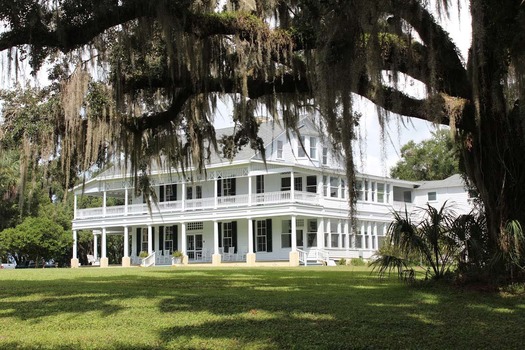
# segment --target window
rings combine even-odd
[[[306,191],[312,193],[316,193],[317,191],[317,177],[315,176],[307,176],[306,183]]]
[[[294,180],[294,189],[297,191],[302,191],[303,187],[303,181],[302,177],[295,177]]]
[[[235,196],[236,194],[236,183],[235,178],[227,178],[222,181],[223,187],[223,195],[226,196]]]
[[[328,163],[328,149],[327,147],[323,147],[322,152],[322,163],[323,165],[327,165]]]
[[[403,196],[404,198],[404,202],[409,203],[413,202],[412,201],[411,194],[412,194],[411,191],[404,191]]]
[[[141,230],[141,251],[149,252],[148,251],[148,234],[147,229],[143,228]]]
[[[230,247],[234,246],[233,241],[233,227],[232,222],[226,222],[221,225],[223,225],[222,230],[222,248],[223,246],[225,252],[227,252],[229,248]]]
[[[308,220],[308,224],[307,230],[308,228],[307,235],[307,247],[317,247],[317,221],[318,220],[314,219],[312,220]]]
[[[343,179],[341,179],[341,198],[346,198],[346,189],[345,180]]]
[[[263,252],[267,251],[267,224],[266,220],[261,220],[256,222],[256,244],[257,252]]]
[[[339,179],[336,177],[330,177],[330,197],[335,198],[339,197],[338,196],[338,187]]]
[[[376,184],[375,182],[371,182],[370,186],[371,190],[371,201],[374,202],[375,200],[376,188]]]
[[[190,222],[188,223],[187,224],[187,230],[190,231],[202,231],[203,229],[203,222]]]
[[[369,200],[369,185],[370,185],[368,180],[365,180],[364,183],[364,200],[367,201]]]
[[[437,199],[437,193],[435,192],[428,192],[428,201],[436,201]]]
[[[186,188],[186,199],[191,200],[193,197],[193,188],[190,186]]]
[[[291,248],[291,220],[284,220],[283,219],[282,224],[281,246],[283,248]]]
[[[264,175],[257,175],[256,178],[256,193],[264,193]]]
[[[331,236],[331,247],[334,248],[338,248],[339,246],[339,234],[335,233],[332,233]]]
[[[356,188],[357,196],[357,200],[364,200],[365,195],[364,191],[365,192],[363,184],[363,181],[358,180],[355,184]]]
[[[310,137],[310,157],[313,159],[317,159],[317,139],[314,137]]]
[[[328,187],[328,180],[327,176],[323,176],[323,196],[326,197],[327,197]]]
[[[166,185],[165,188],[166,197],[166,201],[175,201],[177,196],[177,186],[176,184],[172,184],[170,185]]]
[[[383,183],[377,183],[377,201],[380,203],[384,203],[385,195],[385,184]]]
[[[281,191],[290,191],[291,189],[291,178],[289,177],[284,177],[282,178],[281,179]]]
[[[386,184],[386,203],[390,203],[390,184]]]
[[[306,147],[305,142],[305,137],[301,135],[300,140],[298,140],[298,153],[297,151],[298,157],[306,157],[305,148]]]
[[[412,201],[411,194],[411,190],[407,188],[397,187],[398,186],[393,186],[393,199],[394,201],[411,203]]]
[[[202,186],[195,186],[196,194],[195,198],[197,199],[201,199],[202,197]]]
[[[278,159],[282,159],[283,157],[283,141],[277,141],[277,157]]]
[[[171,254],[173,251],[174,231],[174,227],[172,226],[168,226],[166,227],[165,228],[164,248],[164,249],[169,251]]]

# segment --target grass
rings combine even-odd
[[[394,279],[379,280],[364,267],[336,267],[280,268],[149,268],[0,270],[0,349],[139,349],[143,348],[194,349],[353,349],[403,348],[424,349],[503,349],[522,348],[525,337],[525,297],[463,291],[440,285],[420,287],[407,286]]]

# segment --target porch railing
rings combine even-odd
[[[147,257],[142,260],[141,266],[146,267],[155,266],[156,258],[156,253],[154,252]]]
[[[151,205],[151,211],[165,213],[181,211],[195,211],[215,208],[238,207],[251,205],[254,206],[265,204],[280,204],[294,202],[315,205],[319,204],[320,198],[318,194],[309,192],[295,191],[293,200],[291,191],[277,191],[257,194],[252,194],[250,199],[250,195],[246,194],[233,196],[211,197],[206,198],[155,203]],[[146,203],[114,206],[103,208],[77,209],[75,219],[81,219],[98,218],[106,216],[140,215],[144,215],[148,214],[150,209]]]
[[[297,250],[297,251],[299,255],[299,261],[300,265],[301,263],[305,266],[307,266],[308,260],[308,255],[305,251],[298,249]]]

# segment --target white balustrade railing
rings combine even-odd
[[[147,257],[142,260],[141,266],[146,267],[155,266],[156,258],[156,253],[154,252]]]
[[[293,200],[291,191],[277,191],[257,194],[252,194],[251,197],[247,194],[232,196],[212,197],[180,201],[160,202],[151,205],[151,211],[164,213],[173,212],[201,210],[215,208],[215,206],[222,208],[229,207],[235,207],[252,205],[255,206],[263,204],[276,204],[296,202],[315,205],[319,203],[320,199],[318,194],[314,193],[295,191]],[[150,209],[146,203],[132,204],[127,206],[114,206],[105,208],[105,214],[103,208],[77,209],[75,219],[80,219],[97,218],[107,216],[140,215],[149,214]]]
[[[305,251],[298,249],[297,250],[297,251],[299,255],[299,262],[303,264],[305,266],[307,266],[308,257],[308,253],[305,252]]]

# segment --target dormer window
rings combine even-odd
[[[283,159],[283,141],[277,141],[277,158],[279,159]]]
[[[298,151],[297,153],[299,158],[303,157],[306,157],[305,148],[306,147],[305,142],[305,137],[303,136],[301,136],[297,146],[298,147]]]
[[[310,137],[310,158],[313,159],[317,159],[317,139],[314,137]]]

